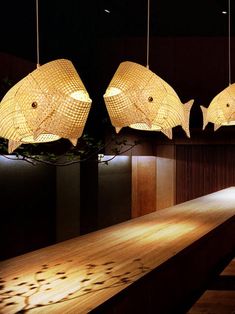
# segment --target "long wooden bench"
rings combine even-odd
[[[227,189],[165,209],[98,231],[82,236],[14,258],[0,262],[0,313],[6,314],[17,313],[66,313],[124,313],[183,313],[199,291],[215,273],[220,272],[224,262],[235,252],[235,186]]]

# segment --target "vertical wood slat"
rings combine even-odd
[[[156,210],[156,175],[157,177],[156,168],[156,157],[152,156],[133,156],[132,159],[132,218],[141,216],[152,212]]]
[[[235,145],[176,145],[176,203],[180,203],[206,194],[211,193],[235,184]]]

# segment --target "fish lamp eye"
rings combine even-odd
[[[37,102],[33,102],[31,106],[32,106],[32,108],[36,109],[37,107]]]
[[[227,102],[226,107],[230,107],[230,103],[229,105]]]
[[[149,96],[148,99],[149,102],[152,102],[153,101],[153,97],[151,96]]]

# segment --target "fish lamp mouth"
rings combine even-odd
[[[224,126],[231,126],[235,125],[235,120],[230,120],[232,121],[228,121],[221,124]]]
[[[80,90],[78,91],[73,92],[69,95],[73,98],[79,101],[84,101],[89,102],[91,101],[87,92]]]
[[[231,126],[235,125],[235,112],[232,112],[228,118],[227,116],[227,121],[225,121],[221,124],[224,126]],[[229,107],[229,104],[226,105]]]
[[[48,133],[49,134],[43,133],[45,134],[40,134],[36,139],[32,136],[34,135],[27,136],[22,138],[21,141],[23,143],[37,143],[50,142],[55,141],[59,139],[60,139],[60,137],[56,135]]]
[[[161,131],[162,129],[163,128],[159,126],[155,124],[154,124],[150,127],[145,123],[134,123],[136,124],[132,124],[128,127],[135,129],[149,131]]]
[[[122,91],[118,88],[114,87],[109,87],[106,92],[105,96],[108,97],[114,96],[120,94],[121,92]]]

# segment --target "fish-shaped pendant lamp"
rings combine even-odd
[[[209,121],[210,122],[214,123],[214,131],[215,131],[222,126],[230,126],[235,125],[235,83],[231,84],[231,21],[231,0],[228,0],[228,86],[213,98],[208,107],[208,108],[201,106],[201,108],[203,115],[203,128],[204,130]]]
[[[23,143],[38,143],[54,141],[63,138],[69,139],[75,146],[78,139],[82,134],[88,115],[91,105],[91,100],[82,82],[71,61],[64,59],[58,59],[40,66],[21,80],[8,91],[0,103],[0,136],[9,140],[8,147],[9,154]]]
[[[210,104],[208,108],[206,108],[202,106],[201,107],[203,114],[203,128],[204,130],[209,121],[210,122],[214,123],[214,130],[216,131],[219,127],[224,126],[228,126],[235,125],[235,82],[227,87],[217,95],[214,97]]]
[[[156,131],[162,132],[171,139],[172,137],[172,128],[176,126],[181,125],[188,137],[190,137],[189,126],[189,121],[190,111],[194,100],[190,100],[186,104],[182,104],[178,96],[171,86],[150,70],[148,68],[133,62],[127,61],[120,64],[109,85],[104,95],[104,99],[112,124],[118,133],[124,127],[129,127],[141,130]]]

